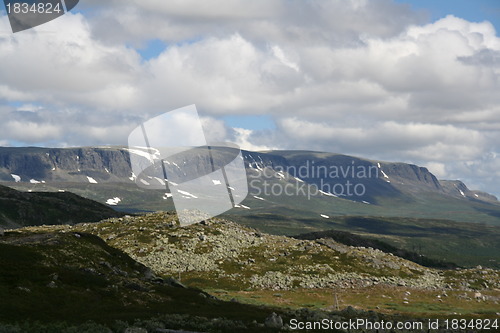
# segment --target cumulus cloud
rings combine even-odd
[[[311,149],[361,155],[373,158],[413,162],[428,166],[441,177],[466,177],[476,184],[485,184],[499,161],[493,153],[499,151],[500,127],[500,61],[500,41],[494,28],[489,22],[474,23],[452,16],[430,23],[421,14],[390,0],[336,0],[314,1],[264,0],[219,0],[201,3],[193,0],[157,1],[153,0],[107,1],[90,0],[80,4],[87,14],[69,14],[40,27],[13,35],[0,33],[0,114],[6,120],[0,124],[1,142],[8,143],[76,145],[101,144],[125,144],[129,131],[142,121],[157,114],[195,103],[204,115],[205,132],[215,141],[230,140],[250,149]],[[267,114],[278,124],[275,130],[258,131],[228,128],[218,117],[237,114],[244,115]],[[164,41],[165,47],[156,58],[142,59],[137,49],[156,39]],[[0,20],[0,30],[8,31],[8,21],[4,15]],[[20,130],[23,125],[30,131]]]

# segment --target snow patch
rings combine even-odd
[[[372,204],[366,201],[361,201],[366,204]]]
[[[121,199],[119,197],[115,197],[115,198],[108,199],[106,202],[106,204],[110,205],[115,206],[120,202],[121,202]]]
[[[31,178],[30,183],[34,184],[38,184],[42,182],[39,181],[34,179],[32,179]]]
[[[177,192],[183,195],[187,198],[192,198],[197,199],[198,197],[186,191],[178,190],[177,191]]]
[[[299,182],[303,183],[305,182],[301,179],[297,177],[294,177],[295,180]]]
[[[213,184],[216,185],[221,185],[221,181],[217,180],[212,180]]]
[[[164,200],[168,200],[167,199],[172,197],[172,194],[170,193],[165,193],[163,197]]]
[[[145,185],[149,186],[150,184],[150,183],[143,179],[140,179],[141,183],[143,183]]]
[[[381,168],[381,164],[379,163],[377,163],[378,168],[380,169]]]
[[[138,147],[136,148],[141,148],[145,150],[135,149],[125,148],[123,149],[127,151],[131,154],[134,154],[142,157],[147,159],[148,160],[152,163],[154,163],[154,160],[159,160],[160,158],[160,153],[158,150],[151,148],[147,148]],[[153,153],[150,153],[149,150],[153,150]]]
[[[327,196],[338,197],[337,195],[327,192],[320,190],[319,191],[320,193]]]
[[[466,197],[466,196],[462,190],[459,190],[460,194],[464,197]]]
[[[241,208],[250,210],[251,208],[242,204],[235,204],[236,209],[237,208]]]
[[[129,176],[129,178],[131,181],[135,181],[137,178],[137,177],[133,171],[130,178]]]
[[[266,201],[265,199],[258,196],[253,196],[254,198],[259,200]]]
[[[389,178],[387,174],[382,170],[380,170],[384,177],[385,178]]]
[[[474,194],[475,196],[475,197],[479,198],[479,195],[478,194]]]
[[[320,214],[320,216],[326,219],[327,219],[331,218],[329,216],[324,214]]]
[[[286,178],[284,174],[281,172],[277,172],[278,177],[282,179],[285,179]]]
[[[15,174],[11,174],[11,175],[15,181],[16,183],[21,181],[21,177]]]
[[[154,177],[160,184],[164,186],[165,185],[165,181],[163,179],[156,177]]]
[[[89,182],[89,183],[96,184],[98,183],[94,178],[87,176],[87,178]]]

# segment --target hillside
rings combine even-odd
[[[72,224],[91,221],[97,221],[105,218],[122,216],[122,213],[117,212],[108,206],[76,195],[68,192],[42,192],[38,193],[22,192],[0,185],[0,228],[14,228],[26,226],[49,224]]]
[[[479,267],[472,269],[442,270],[427,268],[393,255],[371,248],[347,246],[330,240],[307,241],[266,234],[222,219],[214,219],[186,227],[178,227],[175,214],[169,213],[159,213],[144,216],[105,220],[97,224],[83,224],[71,228],[63,226],[55,227],[59,231],[73,231],[93,233],[106,241],[109,245],[120,249],[136,260],[149,267],[159,276],[175,276],[187,285],[210,291],[224,299],[238,298],[245,302],[296,307],[302,307],[309,302],[315,303],[314,308],[326,308],[332,305],[331,300],[322,296],[316,300],[314,295],[335,290],[345,290],[343,305],[352,305],[359,309],[379,311],[385,313],[418,313],[422,315],[450,315],[457,312],[466,315],[493,315],[500,300],[500,271]],[[478,292],[486,297],[479,302],[473,300],[473,295]],[[408,292],[414,296],[410,297],[418,303],[412,304],[404,295]],[[362,294],[371,299],[360,300]],[[442,299],[443,293],[448,298]],[[35,227],[28,230],[39,230]]]
[[[365,237],[360,236],[346,231],[330,230],[325,231],[321,231],[302,234],[294,236],[294,238],[308,240],[321,240],[324,242],[330,240],[346,245],[357,247],[367,247],[377,249],[403,258],[409,260],[426,267],[435,268],[452,269],[460,267],[454,263],[429,258],[421,254],[421,249],[414,248],[414,251],[410,251],[398,248],[378,239]]]
[[[265,212],[243,215],[225,215],[229,218],[241,224],[274,234],[298,236],[308,233],[315,233],[324,238],[332,238],[333,235],[345,232],[364,239],[369,239],[372,243],[358,242],[362,246],[377,247],[377,242],[382,242],[398,249],[392,253],[402,255],[399,251],[405,251],[420,255],[435,262],[452,262],[460,266],[469,267],[482,266],[500,269],[500,227],[481,223],[454,222],[450,220],[395,217],[365,216],[331,216],[327,218],[320,216],[312,217],[296,215],[294,211],[289,211],[282,210],[279,215]],[[388,247],[382,247],[386,252],[392,252]]]
[[[277,310],[221,301],[199,290],[185,287],[174,279],[157,277],[150,269],[134,260],[121,251],[111,247],[98,237],[75,231],[67,225],[65,231],[57,227],[36,227],[37,231],[24,229],[8,232],[0,238],[0,328],[1,332],[112,332],[122,332],[128,327],[140,327],[154,331],[158,329],[183,329],[207,332],[253,332],[257,331],[268,332],[277,331],[264,326],[264,320]]]

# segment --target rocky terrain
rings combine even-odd
[[[213,219],[200,224],[182,228],[175,227],[174,216],[166,214],[154,214],[135,218],[111,219],[95,225],[76,226],[78,230],[94,233],[107,241],[110,245],[121,249],[159,274],[176,276],[180,273],[184,279],[204,279],[237,289],[253,288],[279,290],[295,288],[316,288],[369,286],[375,284],[401,285],[422,288],[444,288],[443,278],[434,271],[395,256],[373,249],[348,247],[338,243],[325,245],[319,242],[298,240],[287,237],[264,234],[223,219]]]
[[[200,332],[270,332],[287,329],[291,319],[345,321],[351,318],[366,318],[373,321],[386,320],[416,321],[434,317],[494,318],[500,316],[500,271],[483,267],[443,270],[428,268],[374,248],[346,246],[330,239],[303,240],[266,234],[224,219],[216,218],[186,227],[179,227],[175,213],[165,212],[132,217],[128,216],[107,219],[97,223],[84,223],[73,225],[38,226],[6,231],[0,238],[0,297],[12,300],[1,309],[0,322],[33,313],[31,320],[51,321],[78,313],[78,318],[88,318],[97,322],[88,332],[173,332],[167,329],[182,328]],[[86,304],[99,300],[99,307],[89,311]],[[125,318],[138,318],[132,326]],[[18,326],[18,332],[35,329]],[[66,308],[58,304],[74,304]]]
[[[286,318],[282,311],[222,301],[198,289],[188,288],[174,279],[157,277],[149,268],[134,260],[123,252],[108,245],[101,239],[91,234],[79,232],[67,227],[52,227],[46,226],[5,232],[0,238],[0,322],[0,332],[19,333],[55,332],[122,333],[173,332],[253,332],[258,331],[269,332],[276,331],[264,324],[273,311]]]
[[[450,295],[457,302],[482,302],[484,306],[500,307],[500,271],[481,267],[466,269],[441,270],[424,267],[415,263],[377,249],[342,245],[330,239],[300,240],[283,236],[269,235],[224,219],[212,219],[186,227],[178,227],[175,213],[166,212],[134,217],[129,216],[108,219],[98,223],[71,226],[35,227],[26,229],[31,231],[56,230],[60,232],[80,232],[91,233],[104,239],[110,246],[120,249],[139,262],[150,268],[159,276],[173,276],[190,286],[208,289],[250,293],[265,290],[272,292],[327,290],[384,290],[393,288],[404,292],[408,291],[432,295],[432,302],[442,302],[441,295]],[[401,296],[400,303],[404,304],[406,296]]]

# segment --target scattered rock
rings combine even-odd
[[[269,317],[265,319],[265,324],[264,322],[265,327],[270,328],[277,328],[279,329],[283,327],[283,321],[281,317],[275,313],[273,312]]]
[[[135,327],[130,327],[126,329],[125,329],[124,333],[148,333],[147,329],[143,328]]]
[[[342,315],[346,316],[347,317],[352,318],[358,315],[358,312],[352,306],[348,306],[348,307],[341,311]]]
[[[174,287],[187,289],[187,287],[179,281],[176,279],[172,277],[170,277],[164,281],[170,286]]]
[[[150,268],[146,268],[146,269],[143,274],[143,278],[146,280],[152,280],[156,279],[156,275],[154,273]]]

